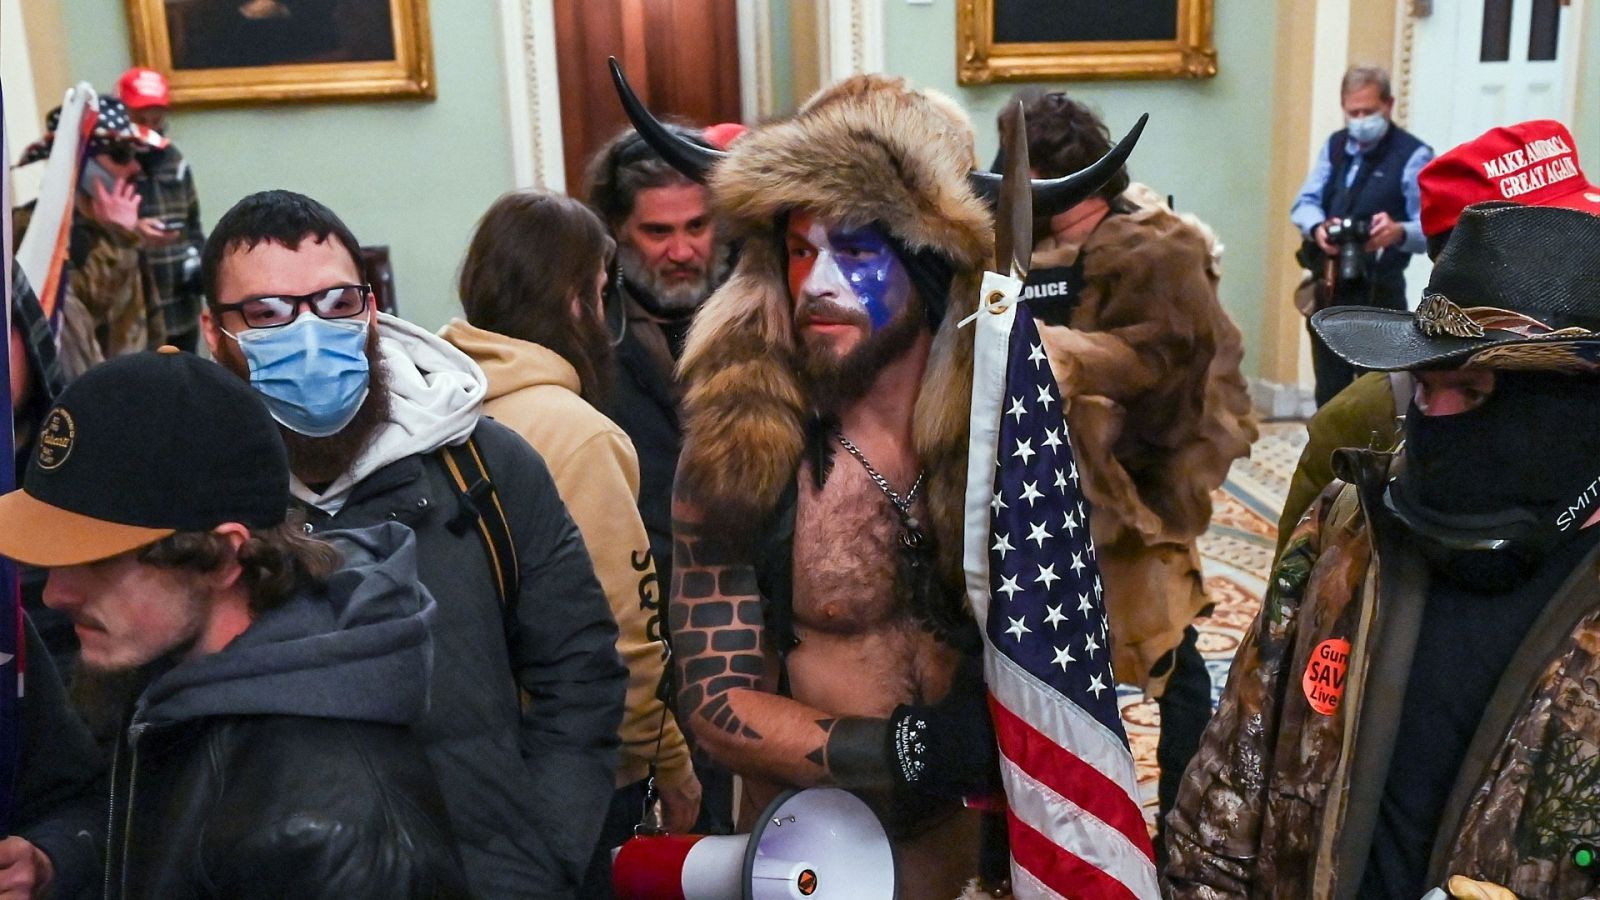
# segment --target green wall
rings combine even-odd
[[[1277,7],[1268,0],[1222,0],[1216,4],[1215,38],[1220,69],[1213,79],[1065,83],[1057,86],[1096,108],[1117,138],[1145,111],[1151,120],[1128,166],[1132,177],[1174,197],[1177,210],[1196,214],[1214,228],[1225,247],[1220,295],[1245,338],[1247,375],[1257,372],[1254,350],[1261,340],[1267,266],[1265,247],[1268,231],[1284,224],[1266,221],[1267,201],[1263,188],[1268,176],[1273,131],[1271,117]],[[910,6],[899,0],[887,0],[885,71],[904,75],[916,84],[952,94],[968,111],[978,132],[980,160],[988,161],[996,151],[995,114],[1020,83],[963,88],[956,83],[955,0],[936,0],[928,6]]]
[[[1578,146],[1580,162],[1586,166],[1585,173],[1591,182],[1600,183],[1600,0],[1589,0],[1584,9],[1585,15],[1584,32],[1580,40],[1578,78],[1575,121],[1571,123]]]
[[[453,283],[474,223],[496,196],[513,186],[498,17],[484,4],[477,15],[438,0],[431,4],[438,99],[432,102],[415,101],[261,106],[174,112],[172,136],[194,168],[207,228],[238,199],[254,191],[275,188],[297,190],[325,203],[345,219],[362,243],[390,245],[401,313],[428,328],[438,327],[459,309]],[[72,74],[108,91],[130,62],[125,0],[60,0]]]

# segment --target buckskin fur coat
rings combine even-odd
[[[1049,235],[1035,247],[1033,269],[1074,265],[1082,256],[1084,287],[1067,326],[1041,325],[1039,330],[1067,407],[1067,419],[1085,493],[1093,505],[1092,532],[1105,585],[1116,677],[1159,695],[1165,682],[1148,678],[1153,665],[1181,642],[1183,630],[1207,603],[1195,541],[1211,521],[1211,492],[1223,482],[1232,461],[1247,455],[1257,432],[1240,366],[1243,352],[1240,334],[1218,302],[1219,253],[1213,233],[1195,218],[1173,214],[1145,186],[1135,184],[1119,198],[1135,211],[1107,215],[1079,246]]]

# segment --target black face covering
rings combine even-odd
[[[1503,590],[1525,577],[1552,549],[1577,535],[1600,500],[1600,379],[1547,373],[1499,372],[1493,392],[1480,407],[1452,416],[1425,416],[1412,404],[1404,424],[1406,446],[1400,471],[1386,492],[1385,502],[1420,540],[1437,574],[1491,590]]]

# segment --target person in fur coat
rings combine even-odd
[[[743,247],[732,277],[702,307],[690,329],[682,362],[684,443],[674,493],[674,561],[668,622],[679,673],[678,715],[697,745],[744,778],[745,824],[783,788],[832,785],[854,790],[875,807],[897,849],[902,897],[954,898],[979,870],[981,816],[961,799],[998,792],[998,759],[981,670],[981,640],[964,599],[961,555],[972,369],[972,338],[955,324],[976,307],[982,271],[992,255],[992,215],[969,179],[975,160],[971,125],[957,105],[937,94],[909,90],[901,79],[863,74],[826,88],[789,119],[754,129],[723,154],[677,143],[641,109],[629,110],[642,134],[656,135],[663,157],[708,179],[717,213]],[[1035,190],[1064,208],[1098,187],[1098,171],[1054,185],[1068,191]]]
[[[1211,492],[1221,485],[1233,460],[1246,456],[1257,433],[1241,368],[1242,338],[1217,299],[1220,249],[1210,229],[1192,216],[1176,216],[1147,186],[1130,183],[1125,168],[1090,198],[1053,217],[1034,251],[1029,285],[1037,297],[1030,302],[1063,397],[1085,493],[1095,508],[1092,530],[1105,587],[1116,677],[1156,697],[1161,716],[1159,810],[1163,817],[1175,800],[1180,779],[1210,717],[1211,685],[1192,622],[1208,604],[1195,541],[1211,522]],[[1035,96],[1024,106],[1030,159],[1038,176],[1063,175],[1099,158],[1112,146],[1106,128],[1093,112],[1058,91]]]

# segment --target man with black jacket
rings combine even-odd
[[[691,319],[725,274],[705,186],[693,182],[662,160],[631,128],[617,136],[593,158],[586,174],[586,201],[599,214],[617,243],[616,268],[607,282],[605,304],[609,326],[620,332],[611,416],[630,437],[640,458],[641,478],[639,504],[662,586],[670,584],[672,559],[670,495],[682,439],[678,413],[680,398],[674,372]],[[671,125],[683,138],[707,145],[701,133]]]
[[[250,897],[466,897],[466,885],[439,789],[409,725],[425,708],[431,666],[433,601],[415,586],[415,548],[409,534],[395,525],[346,535],[335,545],[309,537],[286,516],[289,497],[285,449],[266,410],[228,372],[169,346],[161,352],[133,354],[95,368],[69,387],[46,415],[25,488],[0,497],[0,554],[50,569],[44,601],[73,617],[86,671],[134,673],[147,684],[129,713],[113,759],[105,896],[149,898]],[[93,826],[57,836],[70,844]],[[74,741],[62,746],[71,762]]]
[[[1346,305],[1364,305],[1403,310],[1406,306],[1404,272],[1413,254],[1427,249],[1420,222],[1421,201],[1417,175],[1435,155],[1429,146],[1391,121],[1393,98],[1387,73],[1377,66],[1353,66],[1341,81],[1341,102],[1347,126],[1331,135],[1291,208],[1291,219],[1306,240],[1300,258],[1318,280],[1317,308]],[[1324,404],[1354,379],[1356,369],[1328,350],[1314,330],[1311,334],[1318,406]],[[1340,259],[1341,245],[1349,248],[1356,271],[1348,272]]]
[[[417,727],[439,778],[475,897],[571,898],[588,867],[613,790],[627,673],[616,653],[617,628],[587,552],[543,461],[521,437],[481,414],[488,381],[471,359],[441,339],[403,320],[376,312],[369,286],[360,282],[359,243],[334,213],[310,198],[283,190],[247,196],[217,222],[202,257],[202,278],[208,299],[200,329],[215,358],[254,388],[275,418],[288,447],[292,494],[314,529],[355,528],[396,520],[416,533],[419,580],[438,601],[434,682],[429,710]]]

